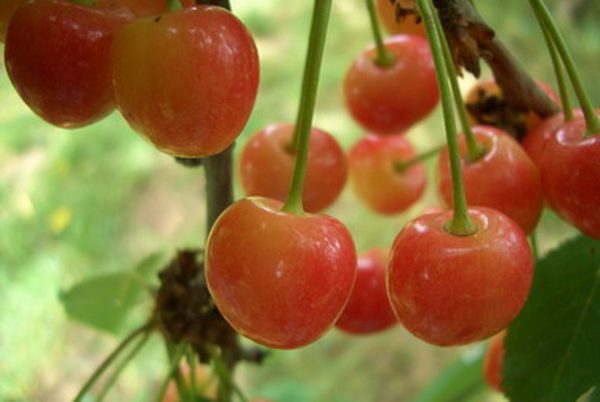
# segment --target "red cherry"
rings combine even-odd
[[[4,43],[6,38],[6,34],[8,27],[10,21],[13,15],[19,7],[25,4],[29,0],[2,0],[0,3],[0,43]]]
[[[502,385],[502,368],[504,357],[504,341],[506,334],[505,330],[492,338],[488,346],[487,354],[486,355],[483,366],[484,373],[484,377],[488,385],[499,392],[503,392]]]
[[[232,144],[244,127],[253,107],[258,87],[259,71],[258,57],[254,41],[245,27],[233,14],[219,7],[199,6],[180,10],[154,18],[139,18],[120,31],[115,41],[114,52],[114,86],[117,106],[131,126],[165,152],[180,157],[202,157],[220,152]]]
[[[413,148],[404,137],[396,136],[385,137],[370,135],[363,138],[351,148],[349,155],[349,175],[352,186],[357,196],[375,211],[384,214],[400,213],[408,208],[422,196],[426,183],[426,168],[420,163],[409,167],[403,171],[399,171],[398,164],[413,159],[415,155]]]
[[[294,215],[281,211],[282,202],[260,197],[253,197],[238,201],[229,207],[218,219],[210,233],[206,248],[206,278],[208,287],[220,311],[237,332],[261,344],[275,348],[287,349],[300,347],[315,341],[331,328],[341,313],[349,298],[356,276],[356,253],[352,239],[346,228],[337,220],[329,216],[308,214]]]
[[[96,8],[100,8],[112,10],[122,10],[129,11],[137,16],[156,16],[167,11],[167,0],[96,0],[95,4]]]
[[[114,109],[111,82],[111,48],[115,34],[125,21],[107,13],[61,1],[40,0],[30,3],[18,9],[14,15],[8,28],[5,51],[5,60],[8,74],[19,95],[34,112],[47,121],[59,127],[70,128],[80,127],[98,121]]]
[[[243,148],[240,161],[240,175],[241,183],[247,195],[252,196],[257,195],[284,201],[289,190],[293,171],[295,157],[290,148],[292,144],[294,129],[293,124],[275,124],[267,127],[253,135]],[[308,161],[302,201],[307,212],[317,212],[329,206],[337,199],[345,184],[347,175],[347,166],[345,154],[334,138],[328,133],[317,128],[313,128],[311,132]]]
[[[541,175],[544,194],[551,207],[563,218],[575,226],[585,234],[596,239],[600,239],[600,135],[585,137],[586,125],[584,118],[576,118],[559,129],[548,141],[542,159]]]
[[[386,264],[389,251],[376,248],[362,254],[358,257],[356,281],[349,301],[337,322],[336,327],[351,334],[366,334],[375,333],[389,328],[398,322],[391,308],[385,284]]]
[[[396,17],[396,4],[407,9],[417,9],[414,0],[398,0],[395,4],[389,0],[377,0],[377,10],[381,21],[390,34],[408,34],[417,35],[426,38],[427,36],[425,28],[423,23],[421,23],[417,15],[409,15],[398,20]]]
[[[487,208],[470,208],[469,215],[479,229],[475,234],[467,236],[456,236],[449,233],[445,227],[452,217],[452,212],[425,215],[409,223],[395,239],[388,267],[388,290],[392,306],[399,320],[411,333],[425,341],[440,346],[465,344],[484,339],[504,329],[519,313],[528,295],[533,275],[533,259],[527,239],[517,224],[500,212]]]
[[[459,137],[463,167],[463,179],[467,200],[469,205],[490,207],[498,210],[514,220],[526,234],[531,233],[535,228],[540,218],[544,203],[539,172],[535,165],[514,139],[504,132],[495,128],[487,126],[475,126],[473,129],[477,142],[485,147],[486,151],[485,155],[476,161],[471,162],[467,161],[467,148],[464,136]],[[452,182],[447,147],[440,155],[438,166],[439,177],[438,190],[444,202],[448,205],[452,206]]]
[[[381,134],[394,134],[405,130],[428,115],[438,103],[439,95],[434,66],[430,49],[425,39],[411,35],[397,35],[386,40],[385,46],[396,57],[396,61],[390,67],[381,67],[375,63],[376,52],[374,47],[370,47],[357,58],[345,76],[344,91],[346,104],[353,117],[367,130]]]

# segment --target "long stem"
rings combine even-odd
[[[553,18],[550,12],[542,0],[530,0],[530,3],[535,12],[539,14],[553,41],[561,57],[572,84],[586,121],[587,131],[586,135],[591,135],[600,133],[600,119],[595,112],[590,98],[587,93],[573,57],[565,40]]]
[[[295,130],[294,138],[298,138],[298,144],[293,177],[287,199],[283,208],[287,212],[297,214],[303,214],[302,194],[308,156],[309,143],[321,67],[329,19],[331,10],[332,0],[315,0],[314,4],[310,35],[305,67],[300,104]]]
[[[82,387],[78,394],[74,399],[74,402],[81,402],[85,396],[96,382],[111,365],[124,349],[136,338],[143,333],[148,331],[152,328],[153,324],[150,323],[138,328],[133,331],[125,338],[118,345],[100,365]]]
[[[438,83],[441,93],[448,147],[453,187],[453,217],[446,228],[451,234],[461,236],[469,235],[477,231],[477,226],[470,220],[463,183],[461,161],[458,144],[456,122],[453,110],[453,95],[451,86],[448,80],[448,70],[445,65],[443,48],[436,27],[434,12],[431,0],[416,0],[424,24],[426,28],[435,64]]]
[[[462,96],[458,82],[453,58],[438,14],[434,13],[436,29],[442,46],[445,64],[454,96],[456,110],[458,114],[466,141],[467,149],[467,158],[470,163],[476,161],[485,155],[485,149],[478,145],[470,124],[466,107],[464,102]]]
[[[184,351],[183,349],[177,349],[174,354],[169,356],[169,369],[160,386],[156,396],[155,402],[162,402],[166,393],[169,384],[173,378],[175,373],[178,371],[181,359],[182,359]]]
[[[393,53],[389,52],[385,46],[382,35],[381,30],[376,13],[375,5],[374,4],[374,0],[365,0],[369,16],[374,39],[375,42],[377,55],[375,59],[375,63],[379,66],[383,68],[389,67],[395,63],[396,59]]]
[[[433,148],[409,160],[396,162],[394,165],[395,170],[399,173],[401,173],[405,171],[411,167],[432,157],[438,154],[447,146],[445,144]]]
[[[207,222],[206,223],[207,235],[219,215],[233,202],[233,158],[232,153],[233,145],[224,151],[216,155],[204,159],[203,163],[205,170]]]
[[[566,78],[558,52],[552,40],[549,29],[540,14],[539,10],[533,9],[542,31],[547,48],[550,54],[559,90],[562,106],[564,119],[567,123],[573,119],[573,113],[572,106],[567,86]]]
[[[180,364],[177,365],[177,366],[171,369],[171,375],[175,382],[176,387],[178,392],[179,398],[182,402],[192,402],[192,398],[189,390],[184,381],[183,376],[181,372]],[[166,346],[168,355],[170,360],[176,360],[181,363],[181,361],[185,354],[186,349],[186,345],[173,345],[169,340],[165,339]]]
[[[98,394],[96,402],[102,402],[117,380],[120,376],[123,370],[127,367],[130,362],[140,351],[146,343],[150,337],[151,333],[147,331],[142,338],[138,342],[131,350],[122,360],[105,383],[102,389]]]

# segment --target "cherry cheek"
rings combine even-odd
[[[503,214],[489,208],[471,208],[468,213],[479,229],[475,234],[468,236],[455,236],[448,233],[445,228],[452,216],[452,212],[425,215],[409,223],[400,233],[395,240],[388,265],[388,290],[392,306],[399,320],[411,333],[427,342],[442,346],[466,344],[484,339],[504,329],[519,313],[528,295],[533,275],[533,258],[525,235],[515,223]]]

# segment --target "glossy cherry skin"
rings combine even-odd
[[[477,233],[467,236],[454,236],[444,228],[452,216],[452,212],[425,215],[409,223],[399,234],[395,240],[388,265],[388,290],[392,306],[400,322],[414,335],[425,341],[439,346],[460,345],[482,340],[501,331],[514,319],[523,306],[529,291],[533,274],[533,257],[525,235],[515,222],[501,213],[489,208],[478,207],[469,209],[469,215],[478,228]]]
[[[346,105],[354,119],[367,130],[379,134],[394,134],[405,130],[427,116],[435,107],[440,99],[431,52],[426,39],[412,35],[397,35],[385,40],[386,48],[396,57],[396,61],[390,67],[379,67],[374,60],[376,52],[374,47],[367,48],[354,62],[345,76],[344,91]]]
[[[489,126],[474,126],[473,131],[478,143],[484,146],[486,150],[485,155],[476,161],[468,161],[464,135],[459,138],[463,168],[463,181],[468,204],[475,206],[483,206],[493,208],[507,215],[517,223],[526,234],[531,233],[535,228],[540,218],[544,203],[539,170],[515,140],[507,134],[500,130]],[[442,199],[448,206],[452,206],[452,182],[450,170],[448,152],[447,147],[440,155],[438,166],[438,190]]]
[[[238,201],[222,213],[210,232],[206,248],[206,278],[208,287],[221,313],[237,332],[265,346],[282,349],[297,348],[314,342],[332,327],[348,301],[356,276],[356,253],[352,239],[346,228],[337,220],[329,216],[308,214],[296,215],[280,211],[283,203],[268,198],[252,197]]]
[[[427,34],[423,23],[419,22],[417,16],[411,15],[399,20],[396,19],[396,6],[389,0],[377,0],[377,9],[380,20],[388,32],[392,34],[408,34],[417,35],[426,38]],[[413,0],[398,0],[397,3],[406,8],[417,8]]]
[[[255,101],[259,78],[259,64],[257,52],[253,39],[245,27],[233,14],[219,7],[199,6],[180,10],[154,18],[139,18],[120,31],[115,41],[114,52],[114,88],[117,107],[131,126],[161,150],[169,154],[182,157],[202,157],[218,153],[232,144],[245,126]]]
[[[502,385],[502,369],[504,357],[504,343],[506,332],[503,331],[492,338],[488,346],[488,348],[483,365],[484,378],[487,384],[498,392],[503,392]]]
[[[405,138],[400,136],[383,136],[368,135],[357,142],[351,149],[349,153],[349,176],[352,187],[357,197],[366,203],[373,210],[382,214],[395,214],[406,210],[421,197],[425,189],[427,179],[426,170],[423,164],[419,163],[408,168],[403,171],[399,171],[397,164],[413,159],[415,155],[413,148]]]
[[[289,190],[294,167],[295,156],[291,150],[294,132],[294,125],[283,123],[270,125],[253,135],[245,145],[240,158],[239,170],[242,187],[248,196],[261,196],[285,201]],[[303,193],[303,202],[305,210],[309,212],[317,212],[329,206],[336,200],[343,189],[346,181],[348,168],[345,153],[331,134],[314,127],[311,132],[307,167]]]
[[[0,43],[4,43],[6,38],[6,32],[11,19],[13,15],[19,7],[25,4],[29,0],[2,0],[0,3]]]
[[[345,332],[357,335],[364,335],[379,332],[389,328],[398,323],[391,308],[386,288],[386,265],[389,251],[378,248],[374,248],[358,256],[356,281],[349,301],[335,326]]]
[[[167,0],[96,0],[95,6],[98,8],[127,11],[131,12],[134,16],[157,16],[167,11]]]
[[[38,115],[50,123],[63,128],[72,128],[84,126],[100,120],[114,109],[111,80],[111,49],[115,35],[125,21],[108,13],[62,1],[39,0],[19,8],[13,16],[8,29],[5,50],[5,60],[8,74],[15,88],[25,103]]]
[[[541,175],[544,194],[549,204],[561,217],[575,226],[585,234],[596,239],[600,239],[600,135],[584,137],[586,130],[585,119],[577,118],[560,128],[548,141],[542,159]]]

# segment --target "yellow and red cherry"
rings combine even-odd
[[[398,5],[408,9],[416,9],[416,6],[413,0],[397,0],[394,4],[389,0],[377,0],[377,12],[382,23],[386,29],[391,34],[408,34],[417,35],[426,38],[427,36],[424,25],[421,23],[420,18],[417,14],[407,15],[398,19],[397,16],[396,9]]]
[[[490,341],[484,361],[483,366],[484,379],[488,385],[497,391],[503,393],[502,384],[502,371],[504,356],[504,342],[506,335],[506,331],[503,331],[493,337]]]

